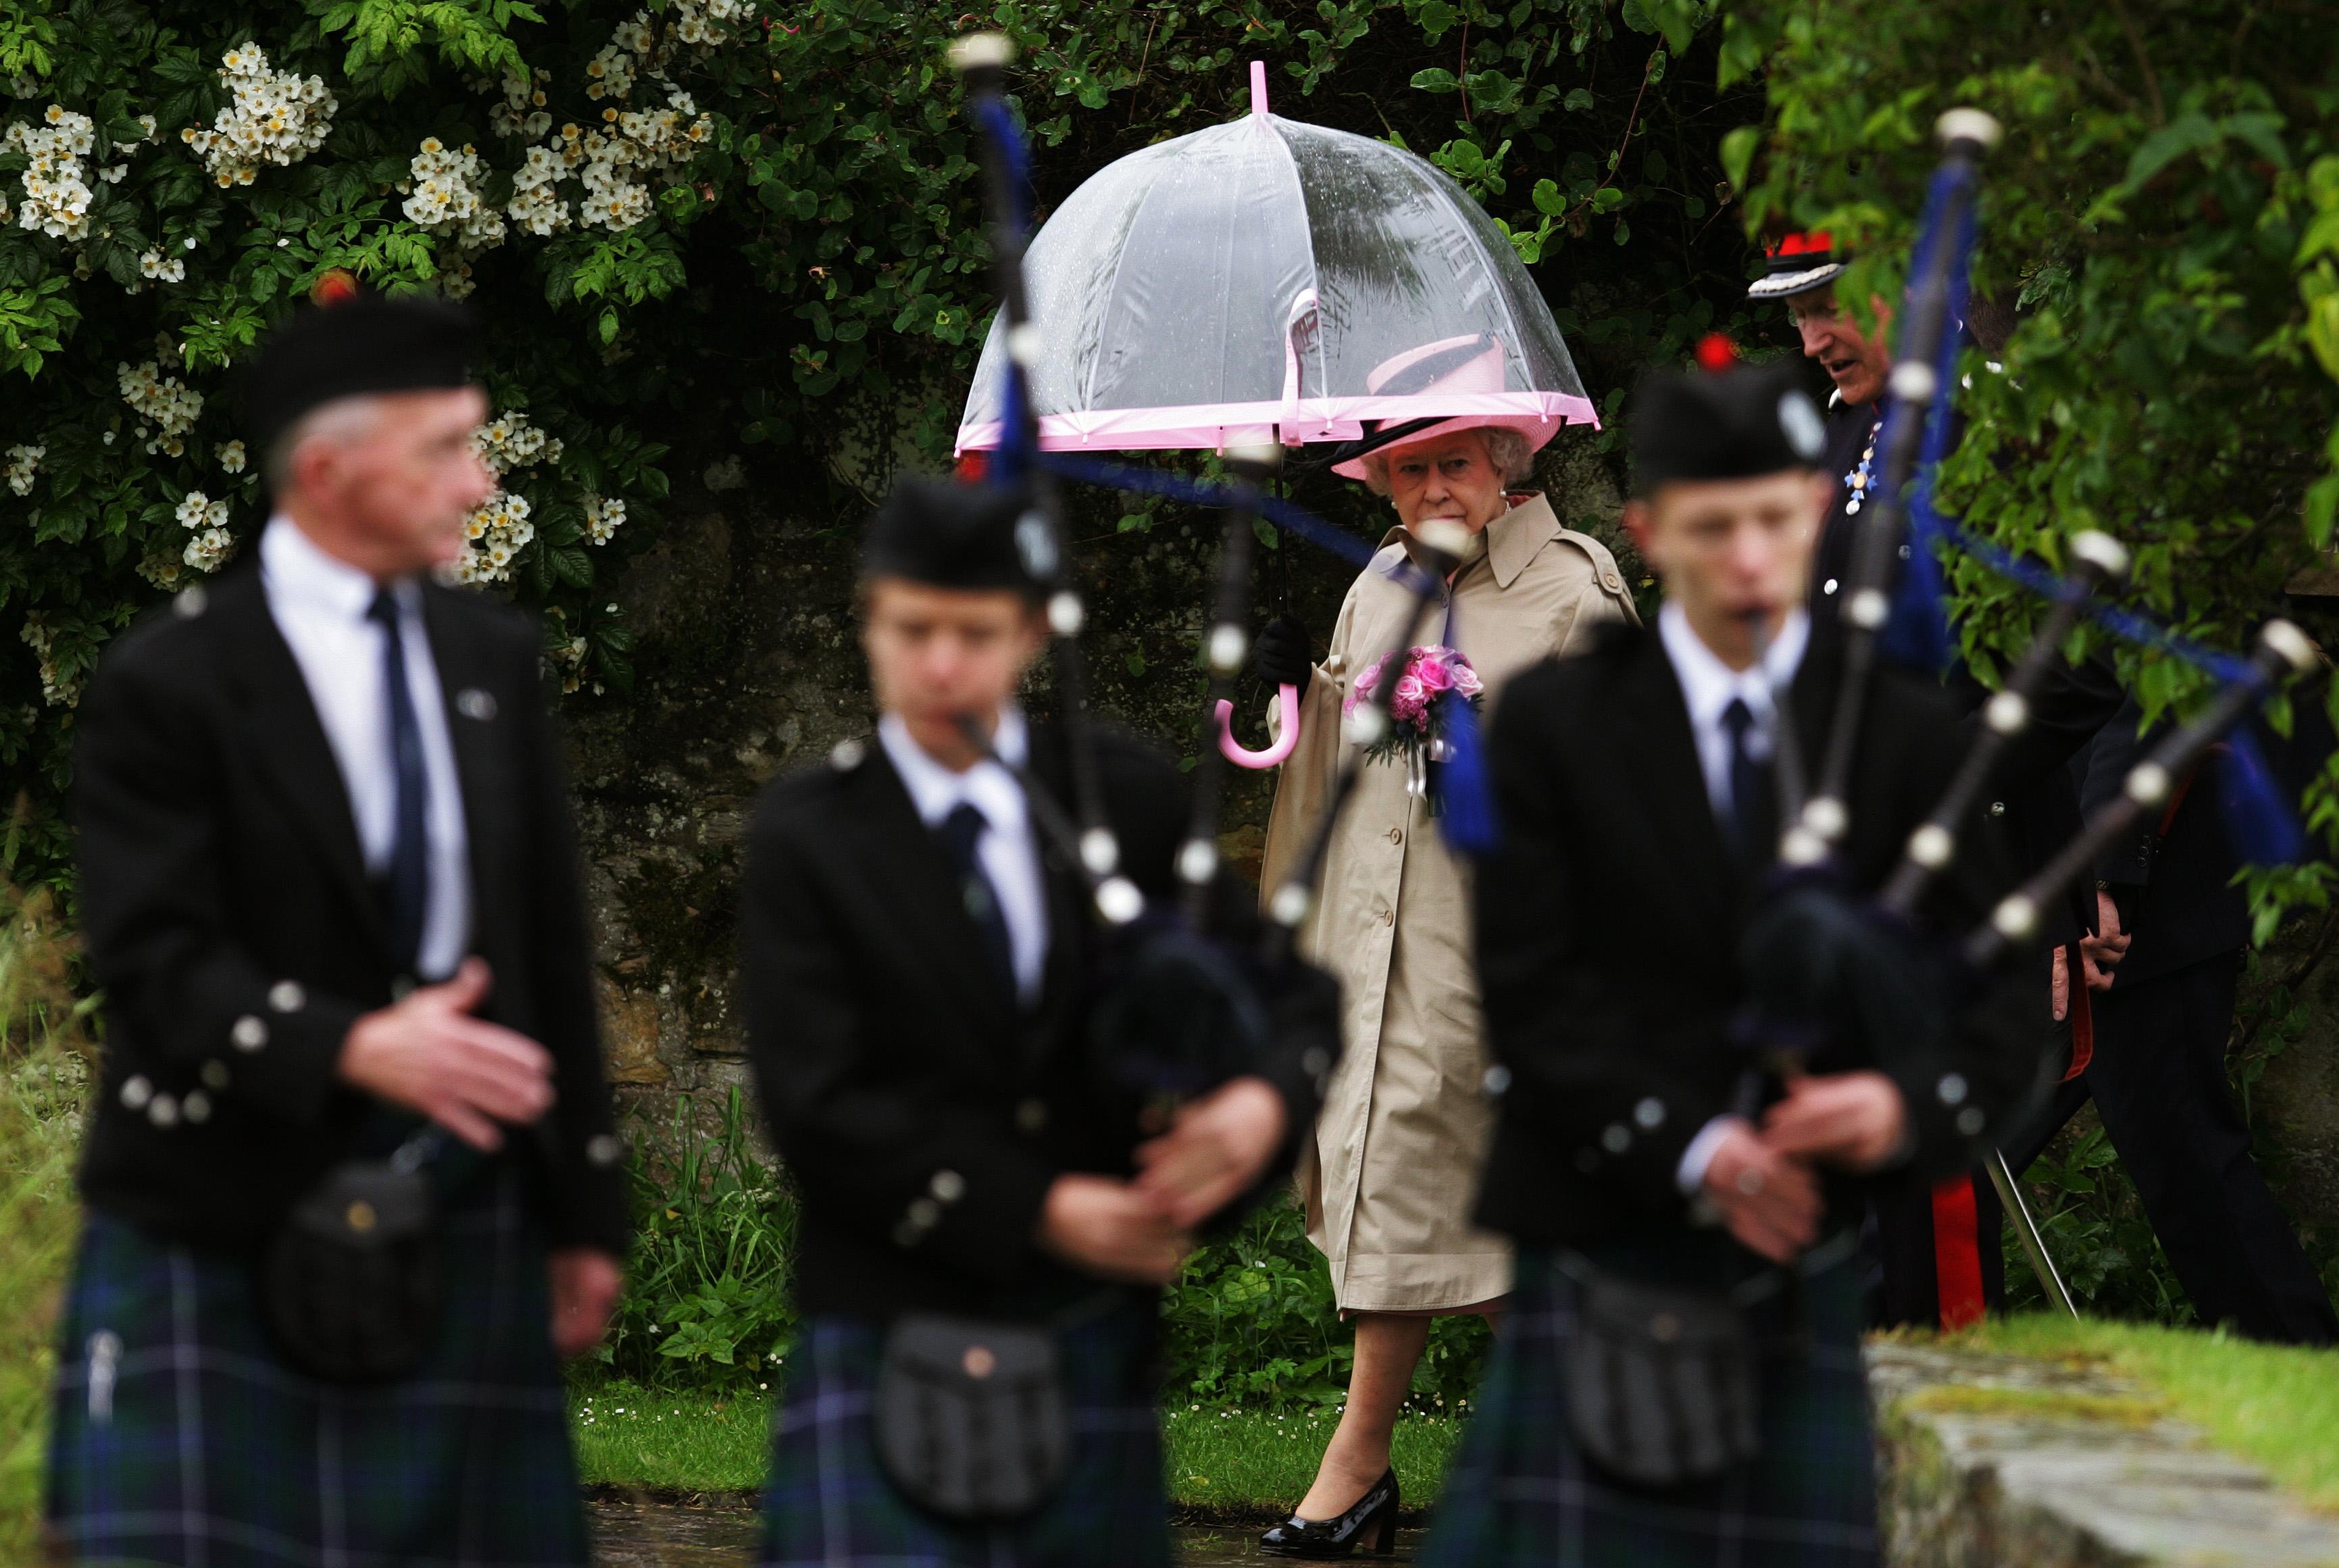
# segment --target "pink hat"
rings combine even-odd
[[[1499,339],[1483,331],[1446,339],[1415,348],[1384,360],[1366,377],[1367,396],[1417,398],[1427,403],[1466,404],[1472,397],[1505,392],[1505,353]],[[1368,478],[1364,459],[1374,453],[1438,439],[1460,430],[1494,427],[1515,430],[1525,438],[1532,451],[1545,446],[1564,421],[1562,417],[1517,412],[1456,413],[1377,421],[1361,438],[1339,445],[1331,455],[1332,472],[1358,480]]]

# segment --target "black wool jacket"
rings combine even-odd
[[[1505,843],[1479,864],[1475,893],[1480,972],[1492,1055],[1508,1073],[1477,1210],[1481,1224],[1526,1243],[1584,1243],[1690,1218],[1675,1173],[1687,1145],[1712,1117],[1731,1111],[1749,1056],[1729,1031],[1747,996],[1738,949],[1762,886],[1727,851],[1709,801],[1681,687],[1655,634],[1619,627],[1588,653],[1515,676],[1491,731],[1490,752]],[[1922,1180],[1966,1167],[2041,1078],[2043,995],[2036,954],[2027,954],[1970,995],[1942,1059],[1885,1062],[1910,1110],[1910,1158],[1867,1183],[1831,1180],[1831,1212],[1849,1220],[1864,1185]],[[1879,886],[1952,773],[1961,751],[1956,703],[1935,684],[1886,670],[1870,690],[1850,792],[1847,862],[1856,888]],[[1921,912],[1933,931],[1961,934],[1986,913],[2008,883],[1991,819],[1979,813],[1963,832],[1964,852]],[[1839,682],[1837,662],[1814,647],[1789,697],[1805,756],[1815,768]]]
[[[369,883],[347,790],[299,666],[270,612],[255,560],[249,559],[121,636],[108,649],[79,707],[74,794],[85,943],[105,1001],[104,1073],[79,1180],[91,1205],[169,1238],[238,1247],[258,1242],[331,1164],[349,1156],[379,1103],[336,1078],[342,1040],[358,1017],[389,1004],[400,970],[387,954],[386,922]],[[536,1040],[554,1057],[557,1103],[538,1129],[508,1129],[507,1148],[536,1173],[528,1186],[554,1242],[625,1251],[628,1230],[597,1036],[577,858],[555,732],[542,696],[538,631],[530,619],[482,596],[434,585],[425,587],[424,619],[445,697],[469,838],[472,952],[491,965],[495,984],[478,1014]]]
[[[1133,1149],[1148,1136],[1090,1069],[1089,1033],[1108,956],[1074,870],[1040,836],[1050,942],[1040,1002],[1025,1012],[992,980],[944,850],[924,824],[881,745],[855,741],[769,786],[756,811],[743,892],[742,973],[754,1069],[768,1125],[801,1195],[795,1287],[804,1310],[882,1318],[906,1309],[1011,1313],[1078,1290],[1078,1277],[1038,1247],[1034,1235],[1048,1188],[1063,1172],[1128,1175]],[[1188,820],[1184,780],[1165,760],[1128,736],[1099,727],[1095,748],[1108,815],[1120,841],[1123,871],[1156,902],[1178,898],[1171,864]],[[1290,1129],[1279,1170],[1312,1122],[1320,1080],[1337,1052],[1337,987],[1318,971],[1298,964],[1268,995],[1274,1047],[1258,1069],[1285,1101]],[[1070,800],[1061,738],[1041,725],[1032,731],[1031,771],[1058,801]],[[1220,928],[1239,935],[1253,926],[1252,895],[1227,878],[1219,890]]]

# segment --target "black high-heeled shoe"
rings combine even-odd
[[[1385,1557],[1394,1551],[1399,1500],[1397,1480],[1392,1467],[1347,1512],[1328,1520],[1307,1520],[1295,1514],[1284,1523],[1268,1530],[1260,1538],[1260,1548],[1268,1554],[1313,1559],[1344,1558],[1352,1554],[1369,1534],[1373,1537],[1369,1551]]]

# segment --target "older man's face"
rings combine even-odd
[[[1873,402],[1882,392],[1892,364],[1884,339],[1890,326],[1891,311],[1880,299],[1870,301],[1877,321],[1875,338],[1864,334],[1840,305],[1831,284],[1789,297],[1787,308],[1800,336],[1804,355],[1820,362],[1846,402],[1857,404]]]
[[[1450,518],[1475,534],[1508,508],[1503,478],[1491,458],[1483,431],[1471,429],[1396,449],[1386,457],[1389,496],[1402,523],[1410,530],[1431,518]]]
[[[305,440],[294,456],[290,510],[333,551],[382,578],[445,565],[463,553],[465,516],[493,493],[495,478],[471,444],[488,409],[486,396],[474,387],[383,394],[370,399],[363,429]]]

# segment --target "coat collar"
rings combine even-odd
[[[1514,501],[1510,508],[1491,521],[1484,531],[1485,552],[1464,564],[1462,570],[1466,575],[1476,557],[1486,560],[1499,589],[1508,589],[1544,547],[1564,531],[1545,496],[1540,492],[1511,492]],[[1410,553],[1416,542],[1410,531],[1401,524],[1387,529],[1381,541],[1382,546],[1401,545]]]
[[[231,674],[257,742],[249,752],[256,768],[273,782],[323,856],[358,919],[386,942],[388,932],[367,877],[349,792],[294,654],[282,637],[271,611],[256,561],[247,560],[208,584],[206,615],[219,628]]]

